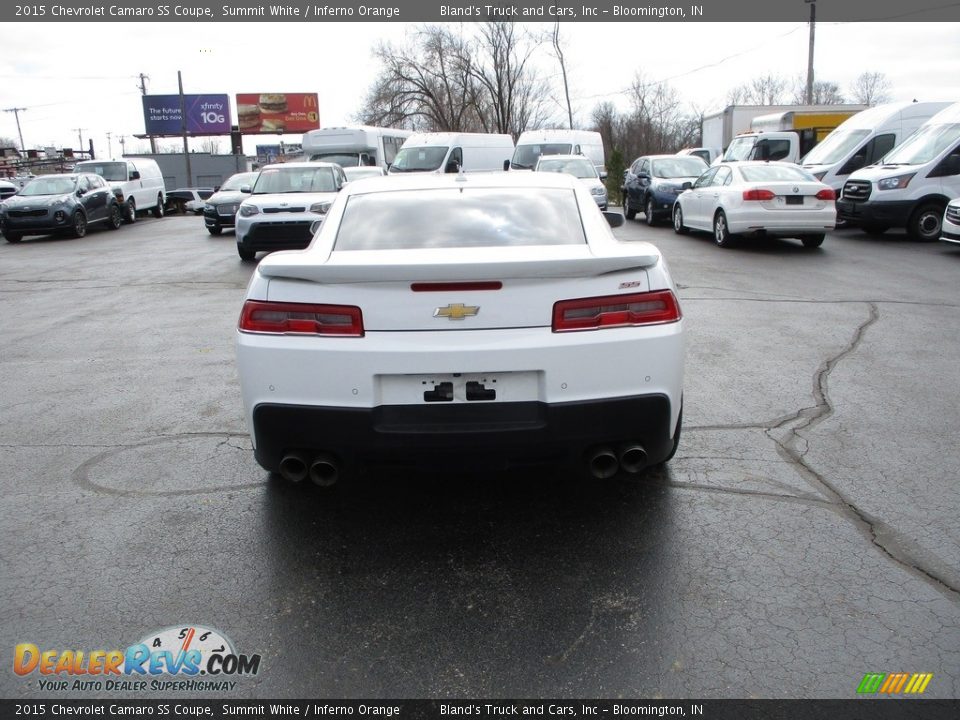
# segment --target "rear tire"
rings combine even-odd
[[[911,216],[907,226],[908,236],[913,240],[921,242],[930,242],[938,240],[941,234],[942,220],[945,210],[945,206],[935,202],[928,202],[920,206]]]
[[[816,248],[821,246],[825,238],[825,234],[822,233],[818,234],[807,235],[800,238],[805,248]]]
[[[154,217],[158,219],[162,218],[164,215],[163,197],[158,194],[157,199],[157,203],[154,207],[152,211]]]
[[[646,224],[649,226],[654,226],[656,222],[654,210],[654,204],[653,199],[648,197],[645,206],[645,214]]]
[[[716,245],[723,248],[729,248],[733,243],[733,237],[730,233],[725,214],[722,210],[719,210],[714,217],[714,240]]]
[[[238,245],[238,255],[242,261],[253,261],[256,256],[256,251],[243,248]]]
[[[683,215],[681,206],[677,203],[674,208],[673,215],[673,227],[676,234],[687,234],[690,230],[683,223]]]
[[[207,228],[208,232],[212,235],[218,236],[222,234],[223,230],[222,226],[208,226]]]
[[[71,231],[74,238],[81,238],[85,236],[87,231],[87,221],[85,215],[80,211],[76,211],[72,218],[72,226]]]

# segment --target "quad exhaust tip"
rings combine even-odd
[[[325,454],[321,454],[315,457],[309,468],[309,475],[312,482],[319,487],[329,487],[334,485],[339,479],[339,464],[336,459],[329,455]]]
[[[589,453],[587,459],[587,466],[592,477],[599,479],[608,479],[613,477],[617,474],[619,467],[619,462],[617,456],[611,448],[607,447],[598,447]]]
[[[307,478],[309,470],[308,461],[301,453],[288,453],[281,461],[279,467],[279,472],[283,478],[293,483],[299,483]]]
[[[647,454],[644,448],[640,444],[632,443],[621,447],[619,453],[619,466],[626,472],[632,474],[638,473],[646,467],[647,463]]]

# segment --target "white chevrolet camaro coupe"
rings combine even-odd
[[[740,234],[762,235],[799,238],[805,247],[814,248],[822,244],[827,230],[833,229],[836,221],[835,192],[800,167],[791,163],[749,161],[719,164],[710,168],[677,197],[673,209],[674,231],[681,235],[691,229],[712,232],[716,245],[728,248]]]
[[[307,250],[273,253],[262,260],[251,278],[238,324],[237,357],[246,417],[259,465],[292,481],[310,480],[327,487],[359,464],[475,467],[481,461],[497,465],[569,462],[597,479],[638,472],[672,458],[680,438],[685,336],[680,308],[666,263],[655,246],[642,242],[619,243],[611,231],[623,215],[600,212],[586,187],[567,174],[517,172],[372,178],[343,187]]]

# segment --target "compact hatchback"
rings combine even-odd
[[[100,176],[90,173],[42,175],[30,181],[18,194],[0,203],[0,220],[2,224],[4,237],[11,243],[20,242],[24,236],[57,233],[67,233],[79,238],[86,235],[88,226],[101,223],[111,230],[117,230],[123,223],[123,213],[113,190]]]
[[[410,464],[426,466],[568,462],[596,479],[637,472],[672,458],[680,437],[685,335],[680,306],[664,258],[647,242],[618,243],[610,228],[623,222],[622,214],[597,212],[589,190],[568,174],[511,172],[470,175],[422,175],[367,179],[347,186],[335,199],[311,246],[304,251],[274,253],[262,260],[251,278],[238,324],[237,353],[242,396],[258,463],[294,482],[310,478],[321,487],[335,483],[343,470],[365,463]]]

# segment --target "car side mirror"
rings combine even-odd
[[[624,223],[624,215],[618,212],[603,211],[603,215],[611,228],[621,227]]]
[[[605,180],[608,176],[608,175],[607,171],[602,171],[598,174],[601,180]]]
[[[252,190],[251,186],[247,185],[242,185],[239,192],[248,194],[252,192]]]
[[[86,192],[82,189],[78,188],[76,192],[76,196],[78,197],[82,197],[85,193]]]
[[[131,171],[130,176],[130,180],[139,180],[141,176],[139,172],[134,170],[135,171]]]
[[[693,187],[693,183],[689,181],[685,181],[687,182],[682,183],[681,188],[683,190],[687,190]]]
[[[503,170],[507,172],[510,168],[510,160],[508,159],[503,161]]]

